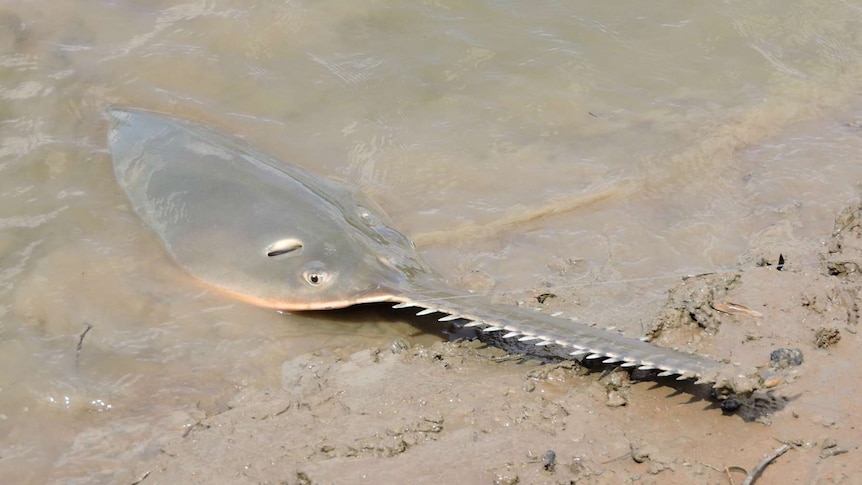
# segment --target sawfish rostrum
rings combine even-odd
[[[493,304],[486,298],[451,288],[427,266],[408,238],[399,232],[379,207],[356,189],[266,155],[238,139],[193,122],[156,113],[126,108],[111,108],[108,140],[117,180],[127,194],[136,213],[158,234],[173,259],[193,276],[240,299],[261,306],[288,311],[335,309],[370,302],[392,302],[396,308],[416,307],[420,316],[439,312],[441,321],[461,320],[504,348],[541,348],[541,355],[594,359],[623,366],[659,370],[659,374],[711,381],[723,365],[710,359],[657,346],[600,329],[518,307]]]

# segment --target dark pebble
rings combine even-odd
[[[720,406],[723,413],[728,414],[733,414],[742,406],[742,402],[734,396],[730,396],[721,402]]]
[[[803,355],[801,349],[791,349],[781,348],[773,351],[770,355],[770,360],[774,368],[779,369],[784,369],[793,366],[800,366],[803,362]]]
[[[543,456],[543,461],[544,465],[543,466],[546,471],[553,472],[556,464],[556,453],[552,450],[548,450]]]

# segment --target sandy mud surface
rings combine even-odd
[[[708,388],[666,380],[644,380],[612,367],[588,370],[573,362],[543,364],[511,357],[480,342],[454,341],[421,348],[399,340],[385,348],[341,349],[298,356],[283,363],[281,387],[241,395],[217,410],[194,409],[177,421],[176,436],[164,444],[156,461],[135,467],[133,478],[141,483],[487,483],[504,484],[527,483],[742,483],[763,457],[788,444],[790,449],[764,468],[756,483],[854,483],[862,474],[858,381],[862,381],[862,353],[857,334],[862,283],[862,206],[853,205],[837,216],[834,232],[817,241],[795,238],[793,223],[781,223],[753,236],[750,251],[741,257],[738,271],[692,276],[670,288],[668,299],[647,333],[659,344],[690,349],[730,363],[744,376],[755,367],[759,391],[747,398],[711,401]],[[533,298],[528,304],[546,307],[546,311],[575,310],[578,290],[554,292],[555,297]],[[563,284],[561,275],[550,282]]]

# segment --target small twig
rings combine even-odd
[[[146,471],[137,481],[131,483],[133,484],[130,485],[138,485],[142,483],[150,474],[151,473],[150,471]]]
[[[764,469],[776,459],[788,451],[791,447],[789,444],[784,444],[773,452],[763,458],[747,476],[742,485],[752,485],[756,479],[760,476]]]
[[[628,458],[632,456],[631,450],[630,452],[624,454],[615,458],[612,458],[606,461],[601,463],[601,465],[604,465],[619,461]]]
[[[721,472],[722,470],[717,467],[712,465],[708,463],[702,462],[700,462],[698,463],[709,468],[717,472]]]
[[[825,449],[821,454],[820,453],[821,458],[827,458],[838,455],[846,453],[848,453],[848,450],[844,449],[834,449],[826,451]]]
[[[731,485],[735,485],[735,483],[731,474],[731,470],[730,467],[725,467],[724,470],[730,484]]]
[[[80,334],[79,339],[77,346],[76,353],[76,366],[78,365],[80,354],[82,347],[84,339],[88,332],[92,329],[92,325],[85,323],[86,326],[82,333]]]
[[[723,469],[728,479],[729,485],[736,485],[732,477],[732,472],[738,472],[748,476],[748,471],[742,467],[736,466],[727,466]]]

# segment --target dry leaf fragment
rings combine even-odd
[[[715,301],[711,305],[715,310],[734,315],[745,315],[759,318],[763,316],[763,314],[754,310],[752,310],[742,305],[730,302],[722,301]]]

